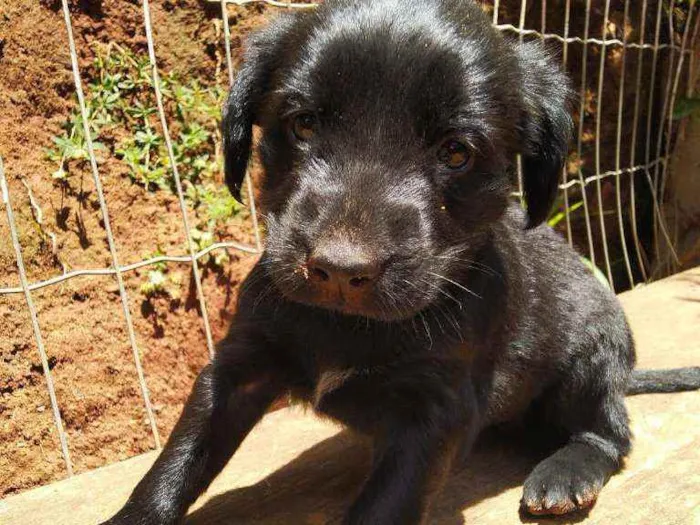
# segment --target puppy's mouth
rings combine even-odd
[[[371,316],[371,308],[368,308],[361,299],[346,296],[339,287],[337,292],[330,294],[326,292],[318,294],[312,304],[325,309],[335,311],[346,315],[365,316]]]

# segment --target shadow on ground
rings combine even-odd
[[[368,471],[371,451],[366,443],[346,431],[321,442],[255,485],[226,492],[209,500],[204,506],[189,515],[185,525],[221,525],[230,523],[264,525],[318,525],[338,523],[343,513],[358,491]],[[465,523],[462,510],[511,488],[520,486],[543,453],[514,446],[512,438],[496,433],[489,433],[477,443],[476,450],[455,468],[442,493],[435,503],[429,523],[443,525],[461,525]],[[561,520],[547,520],[520,515],[515,507],[512,511],[513,521],[527,523],[578,523],[586,517],[573,515]]]

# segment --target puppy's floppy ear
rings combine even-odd
[[[267,28],[249,38],[243,64],[239,70],[224,105],[222,123],[225,181],[232,195],[241,202],[241,188],[246,172],[251,152],[252,136],[252,128],[258,119],[260,106],[269,90],[274,75],[282,60],[282,41],[292,23],[293,16],[281,16]]]
[[[569,109],[572,94],[568,78],[550,58],[540,42],[533,42],[516,45],[517,53],[520,64],[524,110],[521,125],[521,146],[524,196],[527,207],[528,220],[527,228],[532,228],[543,222],[547,217],[555,200],[561,171],[565,163],[572,130],[572,121]]]

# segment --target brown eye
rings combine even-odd
[[[445,142],[441,147],[438,153],[438,158],[447,168],[455,170],[467,167],[470,163],[471,157],[469,148],[465,144],[453,139]]]
[[[310,113],[304,113],[294,117],[292,125],[292,130],[296,138],[301,141],[308,141],[313,137],[315,133],[316,119],[314,115]]]

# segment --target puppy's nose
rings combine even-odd
[[[370,285],[376,280],[380,273],[381,267],[377,258],[369,255],[366,251],[343,243],[339,244],[333,243],[317,247],[307,261],[307,267],[309,271],[309,279],[315,282],[319,285],[337,288],[339,286],[344,289],[361,289]]]

